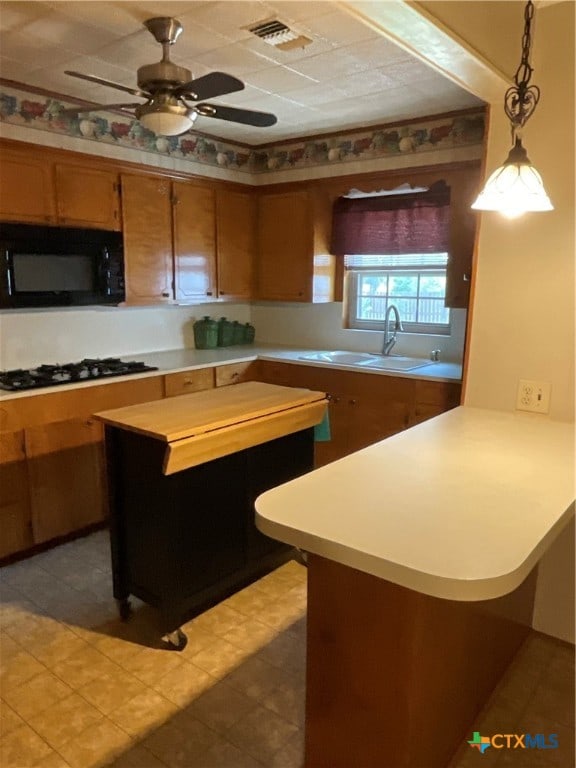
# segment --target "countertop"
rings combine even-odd
[[[138,360],[159,370],[126,376],[112,377],[17,392],[0,390],[0,400],[3,400],[62,392],[74,388],[94,386],[128,380],[178,372],[198,368],[213,367],[233,363],[249,362],[258,359],[295,364],[306,365],[388,376],[435,381],[460,381],[462,374],[462,366],[455,363],[436,362],[423,368],[412,371],[388,371],[338,365],[328,363],[303,360],[299,356],[325,350],[268,345],[249,345],[209,350],[181,349],[121,356],[123,360]]]
[[[325,402],[324,393],[298,388],[287,387],[257,382],[246,382],[230,387],[222,387],[171,398],[104,411],[96,414],[97,418],[109,425],[146,435],[165,442],[172,442],[218,430],[242,423],[251,423],[258,419],[315,402]]]
[[[256,526],[270,537],[428,595],[460,601],[476,601],[500,597],[518,587],[574,513],[574,425],[534,414],[510,413],[461,406],[261,495],[256,502]]]

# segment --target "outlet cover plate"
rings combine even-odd
[[[516,409],[526,411],[544,414],[549,412],[551,385],[549,382],[526,380],[520,380],[517,394]]]

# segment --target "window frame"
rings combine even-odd
[[[359,284],[361,275],[367,273],[390,276],[413,275],[418,275],[418,290],[416,295],[406,297],[419,302],[420,279],[423,275],[447,277],[448,254],[440,254],[446,263],[442,264],[419,264],[412,262],[405,265],[398,264],[378,266],[374,264],[367,266],[345,266],[345,320],[347,329],[358,330],[384,331],[384,320],[368,320],[359,318],[357,312],[359,296]],[[447,336],[451,335],[451,309],[444,306],[448,314],[448,323],[436,323],[416,322],[402,319],[403,333]],[[397,304],[397,300],[405,297],[391,297],[386,293],[381,298],[385,300],[386,310],[390,304]],[[382,255],[382,259],[391,258]],[[399,261],[396,256],[392,261]],[[431,255],[427,254],[428,260]]]

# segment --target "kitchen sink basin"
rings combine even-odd
[[[338,365],[386,370],[408,371],[427,366],[433,362],[420,358],[391,355],[386,356],[368,353],[359,353],[343,351],[327,351],[325,352],[318,352],[300,356],[300,359],[316,362],[332,363]]]
[[[325,352],[318,352],[300,356],[300,359],[318,362],[332,363],[342,365],[349,365],[353,366],[360,365],[365,365],[373,361],[378,361],[380,356],[367,353],[359,353],[343,351],[327,351]]]
[[[377,368],[384,370],[389,370],[408,371],[432,365],[432,361],[426,360],[419,358],[415,358],[399,356],[377,356],[377,359],[366,362],[363,367]]]

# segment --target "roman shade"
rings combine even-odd
[[[334,202],[331,248],[331,253],[338,255],[405,254],[444,253],[450,251],[450,187],[441,179],[425,191],[391,193],[365,197],[340,197]]]

